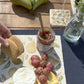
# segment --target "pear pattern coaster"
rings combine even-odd
[[[6,55],[0,51],[0,84],[14,84],[14,82],[13,78],[14,74],[19,68],[26,67],[32,71],[34,71],[35,68],[31,65],[30,60],[31,56],[34,55],[38,55],[40,58],[41,54],[37,49],[37,36],[35,35],[16,35],[22,42],[24,46],[24,53],[18,57],[23,63],[17,65],[12,62],[11,58],[10,58]],[[56,74],[59,84],[66,84],[66,81],[65,72],[63,58],[62,50],[61,37],[58,35],[55,36],[55,42],[54,40],[53,46],[50,50],[46,52],[48,55],[49,56],[48,61],[52,61],[53,62],[55,67],[54,70],[54,71]]]
[[[65,26],[69,23],[71,15],[70,14],[70,10],[56,9],[50,9],[50,23],[52,27],[61,26]]]

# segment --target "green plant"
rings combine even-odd
[[[75,0],[75,4],[77,7],[80,0]]]
[[[75,0],[75,3],[76,7],[80,8],[80,11],[83,12],[84,12],[84,0]]]

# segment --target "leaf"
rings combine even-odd
[[[1,51],[0,59],[5,59],[6,57],[6,55],[2,52]]]
[[[5,69],[9,67],[10,65],[10,61],[7,61],[9,62],[5,65],[3,69]]]
[[[24,53],[18,57],[20,58],[19,59],[23,62],[24,62],[25,53],[24,55]]]
[[[57,70],[60,69],[61,65],[60,63],[56,66],[55,70],[56,68]]]
[[[45,53],[50,54],[53,50],[53,48],[50,49],[50,50]]]
[[[75,0],[75,3],[77,6],[79,1],[77,0]]]
[[[55,65],[59,63],[59,60],[58,60],[52,56],[49,56],[48,61],[55,63],[53,64]]]
[[[57,43],[53,43],[53,46],[54,48],[57,47],[59,48],[60,47]]]
[[[27,40],[32,41],[32,38],[30,37],[27,38],[29,39]]]
[[[76,8],[77,6],[80,10],[80,11],[84,13],[84,0],[78,0],[80,1],[76,0],[75,1]]]
[[[0,59],[0,65],[4,64],[6,61],[7,60]]]
[[[8,72],[8,74],[11,78],[16,71],[18,69],[15,67],[11,68]]]
[[[13,83],[8,83],[11,84],[15,84]]]
[[[79,21],[77,24],[76,28],[78,29],[81,28],[82,24],[83,21]],[[82,18],[82,17],[81,16],[81,18]]]
[[[23,45],[25,45],[25,42],[23,42]]]
[[[34,10],[42,4],[48,2],[48,0],[35,0],[33,7],[33,11]]]
[[[62,81],[63,77],[62,75],[61,75],[58,80],[58,81]]]
[[[6,80],[6,78],[2,73],[1,75],[0,82],[2,82]]]
[[[62,84],[61,82],[60,84]]]
[[[36,0],[31,0],[31,2],[34,6],[35,1]]]
[[[58,60],[59,58],[59,57],[55,52],[54,55]]]
[[[28,53],[35,53],[37,50],[36,46],[34,41],[32,41],[26,45],[26,49]]]
[[[28,59],[28,55],[25,55],[25,60],[27,60]]]

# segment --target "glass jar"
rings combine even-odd
[[[81,6],[80,8],[77,8],[76,14],[75,14],[71,17],[70,21],[66,26],[65,31],[64,29],[64,34],[63,35],[66,40],[73,43],[78,41],[82,34],[84,30],[84,12],[80,11],[82,10]]]
[[[44,36],[42,29],[39,30],[37,36],[37,47],[40,52],[46,52],[52,48],[52,43],[54,42],[55,36],[55,32],[50,28],[45,28],[44,32],[45,34]]]

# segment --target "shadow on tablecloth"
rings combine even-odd
[[[67,42],[70,47],[72,51],[75,55],[81,62],[83,65],[84,63],[84,41],[81,37],[78,42],[75,44],[68,42]]]

